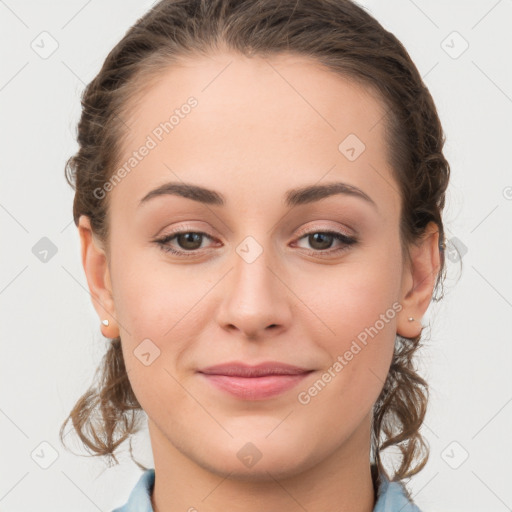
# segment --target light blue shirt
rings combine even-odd
[[[409,499],[408,494],[402,483],[394,481],[392,482],[387,479],[384,474],[381,474],[376,503],[373,512],[421,512],[419,508]],[[154,512],[151,503],[151,495],[153,488],[155,477],[155,473],[154,469],[147,469],[141,476],[131,493],[126,504],[121,507],[114,510],[111,512]]]

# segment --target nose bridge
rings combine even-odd
[[[224,290],[225,294],[219,312],[219,321],[225,326],[233,326],[251,336],[255,336],[270,325],[283,326],[289,322],[290,312],[286,287],[278,276],[279,272],[279,267],[272,252],[272,243],[268,236],[258,235],[259,240],[252,236],[246,236],[235,248],[232,260],[233,269]]]
[[[242,291],[263,294],[272,294],[272,289],[274,285],[275,276],[270,269],[274,260],[271,253],[272,249],[270,240],[267,238],[260,243],[255,237],[248,235],[235,249],[236,255],[234,258],[234,285],[237,289],[242,287]],[[260,235],[259,240],[263,239]]]

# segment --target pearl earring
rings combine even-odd
[[[414,321],[415,319],[413,317],[409,317],[408,320],[409,321]]]
[[[103,321],[102,319],[102,324],[106,326],[109,326],[109,321],[108,319],[104,319]]]

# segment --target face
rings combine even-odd
[[[343,453],[347,461],[357,453],[369,453],[371,411],[388,373],[396,335],[405,316],[404,299],[413,282],[401,255],[399,232],[400,197],[388,163],[382,121],[386,109],[369,91],[302,57],[281,56],[266,60],[225,53],[191,60],[162,73],[160,80],[145,91],[129,121],[130,135],[124,142],[124,162],[130,170],[110,191],[110,260],[107,274],[112,296],[112,316],[118,326],[129,379],[139,402],[147,414],[154,455],[177,453],[214,473],[238,475],[292,474],[310,468],[333,453]],[[232,394],[198,371],[220,363],[243,362],[251,366],[270,361],[291,364],[311,371],[296,378],[287,378],[291,386],[276,393],[269,378],[270,393],[248,394],[240,380],[229,381],[246,395]],[[207,188],[213,193],[170,190],[144,198],[152,191],[169,183]],[[303,191],[308,187],[321,187],[343,183],[330,194]],[[260,459],[255,463],[242,463],[247,455]]]

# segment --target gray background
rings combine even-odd
[[[91,303],[80,259],[79,238],[71,217],[73,193],[64,178],[64,161],[77,150],[74,134],[80,111],[79,93],[98,71],[105,57],[134,21],[151,7],[152,1],[118,0],[73,0],[48,2],[0,0],[1,65],[0,72],[0,126],[1,154],[0,223],[2,235],[0,270],[1,357],[0,369],[0,511],[108,511],[124,503],[140,474],[124,447],[119,466],[108,468],[102,460],[66,452],[58,440],[58,429],[78,397],[86,390],[108,343],[100,334],[100,322]],[[431,458],[423,471],[408,482],[414,499],[423,511],[503,511],[512,509],[511,471],[512,449],[511,319],[512,315],[512,177],[511,160],[512,78],[510,52],[512,48],[512,1],[368,0],[360,3],[404,43],[435,99],[447,138],[445,152],[453,171],[444,217],[448,239],[448,276],[444,301],[431,305],[423,323],[430,326],[418,366],[430,384],[431,400],[423,431],[431,447]],[[153,465],[147,433],[135,438],[135,453],[144,464]],[[51,55],[40,55],[44,48],[51,51],[52,39],[59,45]],[[83,453],[71,433],[68,437],[78,453]],[[40,250],[54,246],[44,259]],[[452,249],[456,246],[462,254],[462,263]]]

